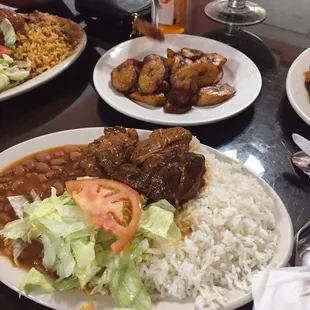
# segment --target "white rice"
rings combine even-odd
[[[267,266],[274,254],[277,241],[275,230],[275,220],[271,210],[274,205],[274,201],[265,192],[257,180],[242,173],[240,165],[223,163],[218,160],[204,149],[199,148],[198,152],[205,156],[208,164],[208,183],[197,199],[192,200],[186,204],[187,208],[183,215],[182,225],[187,226],[190,221],[193,232],[182,241],[179,245],[162,247],[158,250],[153,250],[149,260],[141,265],[141,274],[148,291],[156,298],[160,297],[173,296],[179,298],[194,297],[196,307],[200,309],[220,309],[226,302],[226,297],[229,290],[237,289],[249,292],[251,288],[252,274]]]

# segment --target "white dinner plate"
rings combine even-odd
[[[63,72],[77,60],[84,50],[87,42],[87,38],[86,34],[83,29],[83,35],[80,43],[76,46],[73,54],[69,57],[59,64],[37,76],[29,80],[24,83],[0,93],[0,102],[18,96],[31,90],[45,83],[54,78]]]
[[[103,134],[103,128],[86,128],[59,132],[35,138],[14,146],[0,154],[0,170],[11,163],[29,154],[53,147],[69,144],[86,144],[93,141]],[[247,168],[243,166],[243,174],[251,176],[257,179],[266,192],[275,201],[275,207],[272,211],[275,217],[275,221],[277,225],[276,231],[278,235],[278,244],[276,250],[275,255],[270,263],[271,267],[282,267],[287,265],[292,251],[293,243],[293,230],[291,221],[287,211],[282,201],[272,188],[265,182]],[[90,297],[82,292],[75,291],[59,292],[49,294],[30,294],[26,296],[34,301],[54,309],[61,310],[80,310],[83,305],[90,301],[94,301],[95,305],[94,310],[109,310],[113,309],[111,296],[96,296]],[[6,258],[0,255],[0,280],[15,291],[26,273],[26,271],[12,266],[11,262]],[[246,293],[236,290],[232,290],[228,295],[226,304],[221,310],[230,310],[235,309],[251,301],[252,297],[250,293]],[[169,299],[165,299],[158,302],[153,308],[155,310],[165,310],[169,309],[188,310],[194,310],[194,304],[192,299],[187,299],[183,301],[178,301]],[[234,160],[219,152],[209,147],[203,146],[219,160],[231,164]],[[137,130],[141,140],[147,138],[151,131]]]
[[[310,70],[310,48],[307,49],[297,57],[289,69],[286,81],[286,91],[291,105],[297,114],[310,126],[310,104],[308,94],[305,87],[304,78],[303,73]]]
[[[130,117],[152,123],[168,125],[198,125],[216,122],[233,116],[248,107],[256,98],[261,90],[262,82],[261,76],[259,71],[255,64],[246,56],[237,50],[223,43],[203,37],[187,35],[165,35],[165,41],[160,42],[144,37],[139,38],[121,43],[104,54],[99,60],[94,70],[93,78],[96,89],[102,99],[114,109]],[[206,52],[216,52],[225,56],[228,60],[224,67],[224,77],[218,84],[228,83],[236,89],[236,93],[234,97],[223,103],[214,106],[204,107],[194,107],[189,112],[180,115],[164,113],[163,108],[155,108],[144,105],[135,103],[113,88],[111,82],[111,71],[128,58],[134,58],[142,61],[145,56],[152,54],[158,54],[166,57],[167,47],[177,51],[184,47],[188,47],[196,49],[200,49]]]

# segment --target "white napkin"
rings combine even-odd
[[[267,269],[258,273],[259,274],[254,275],[252,283],[252,291],[254,302],[254,306],[255,310],[310,310],[310,267],[287,267],[289,268]]]

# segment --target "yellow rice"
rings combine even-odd
[[[30,19],[24,26],[24,29],[17,34],[17,47],[12,57],[17,60],[24,60],[29,59],[31,62],[31,71],[30,78],[38,75],[60,63],[72,54],[74,47],[63,31],[59,22],[52,16],[46,13],[40,13],[38,12],[35,17]]]

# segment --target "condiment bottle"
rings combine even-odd
[[[190,8],[191,0],[159,0],[160,9],[159,12],[159,23],[158,27],[166,34],[181,34],[185,32],[189,23],[190,13]]]

